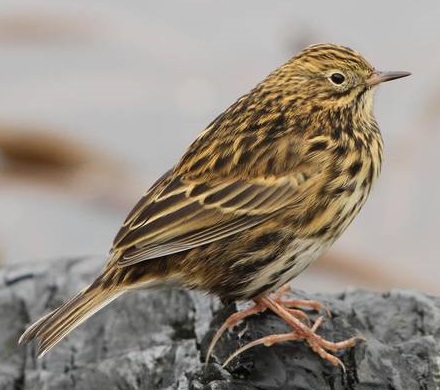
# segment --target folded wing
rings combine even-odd
[[[252,180],[244,180],[222,181],[208,185],[204,182],[192,181],[176,178],[164,185],[162,189],[146,195],[145,200],[141,200],[129,216],[115,240],[114,250],[123,254],[118,261],[118,266],[126,266],[150,259],[184,251],[216,241],[257,225],[272,217],[274,213],[279,212],[290,203],[304,181],[283,177]]]

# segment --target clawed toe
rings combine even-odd
[[[227,366],[233,359],[245,351],[255,346],[260,345],[270,346],[279,342],[304,340],[308,343],[311,349],[323,359],[330,362],[335,366],[340,366],[345,372],[345,367],[341,360],[332,353],[355,346],[357,341],[365,340],[361,337],[355,337],[337,342],[333,342],[325,339],[316,333],[323,322],[325,317],[320,315],[312,325],[309,316],[299,308],[313,310],[319,312],[323,310],[324,306],[316,301],[289,299],[283,297],[291,290],[287,284],[271,297],[267,296],[260,297],[255,299],[255,305],[240,312],[232,314],[223,324],[218,330],[212,340],[207,352],[206,363],[208,362],[215,345],[223,333],[229,328],[234,326],[242,320],[251,315],[259,313],[269,309],[275,314],[292,327],[293,331],[288,333],[282,334],[269,335],[253,341],[243,346],[230,355],[227,360],[223,363],[223,367]],[[327,308],[327,316],[329,312]]]
[[[335,366],[340,366],[345,373],[345,367],[341,360],[330,352],[335,352],[355,346],[357,341],[363,339],[358,337],[353,337],[349,339],[337,342],[329,341],[315,333],[318,328],[319,328],[323,321],[324,317],[320,316],[315,322],[311,328],[300,329],[289,333],[283,334],[269,335],[253,341],[245,345],[237,350],[229,356],[222,366],[225,367],[236,357],[247,350],[258,345],[263,345],[267,347],[280,342],[304,340],[308,343],[312,350],[325,360],[330,362]]]

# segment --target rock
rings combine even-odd
[[[308,296],[329,306],[332,316],[326,319],[318,332],[331,340],[339,340],[360,334],[366,339],[354,348],[339,354],[347,369],[346,373],[321,359],[303,342],[289,342],[268,347],[260,346],[250,349],[237,358],[224,370],[219,364],[236,349],[249,341],[267,334],[289,332],[288,327],[270,312],[251,317],[221,338],[216,348],[213,360],[206,368],[202,362],[212,335],[225,318],[235,310],[235,304],[223,309],[215,298],[184,290],[171,289],[138,291],[123,296],[97,314],[73,332],[42,359],[36,359],[34,345],[18,346],[17,340],[26,326],[88,284],[99,271],[102,260],[86,258],[66,260],[26,267],[3,269],[0,274],[0,389],[88,389],[166,389],[189,390],[324,389],[342,390],[363,389],[440,389],[440,299],[409,291],[398,291],[382,294],[356,290],[335,295]]]

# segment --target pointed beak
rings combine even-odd
[[[393,80],[409,76],[411,74],[410,72],[400,71],[394,71],[386,72],[374,71],[372,75],[371,75],[369,79],[367,79],[366,84],[369,86],[374,86],[380,84],[380,83]]]

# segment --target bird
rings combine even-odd
[[[411,75],[404,71],[382,72],[377,70],[358,52],[345,46],[321,43],[306,47],[274,71],[212,121],[188,148],[179,161],[149,188],[130,212],[115,237],[103,272],[88,286],[71,299],[30,326],[19,339],[20,343],[38,339],[37,355],[41,357],[79,325],[112,301],[128,291],[168,285],[197,290],[217,296],[225,304],[237,301],[254,301],[254,306],[231,315],[217,332],[209,348],[208,360],[217,341],[224,331],[250,315],[269,310],[293,328],[291,333],[263,337],[238,350],[233,356],[257,344],[269,345],[288,340],[303,340],[321,357],[335,365],[345,366],[333,352],[356,345],[357,337],[335,342],[325,339],[316,332],[323,320],[322,316],[310,326],[304,312],[294,307],[307,306],[319,309],[319,303],[290,300],[277,290],[301,273],[333,244],[362,208],[381,169],[383,154],[383,140],[373,112],[374,91],[379,84]]]

